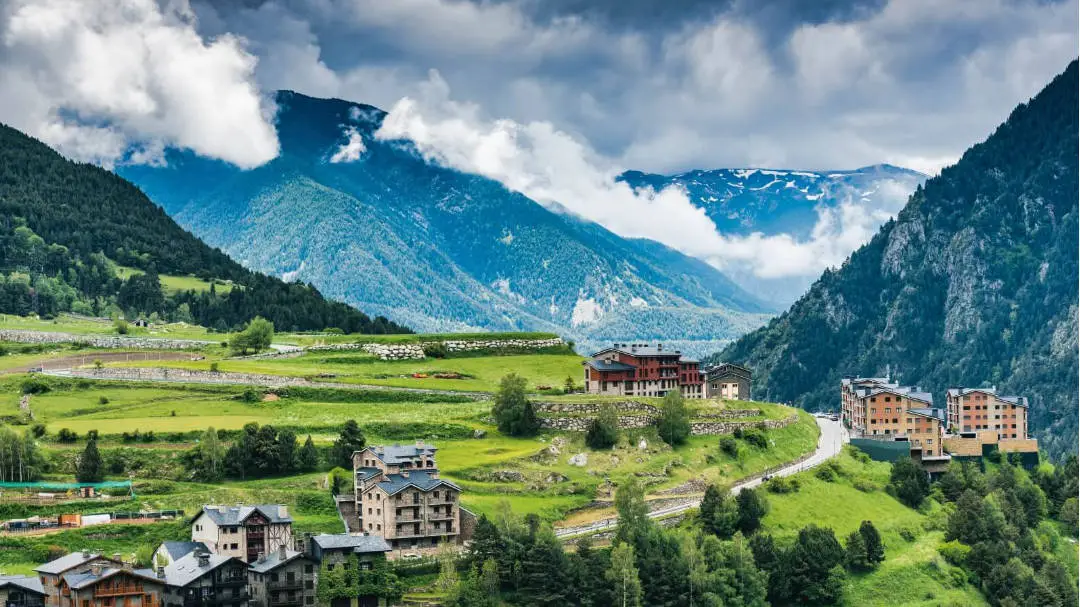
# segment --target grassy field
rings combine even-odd
[[[168,293],[174,293],[180,291],[191,291],[202,292],[210,290],[211,282],[189,275],[168,275],[160,274],[159,278],[163,289]],[[214,281],[215,292],[220,295],[227,295],[235,285],[231,281],[219,280]],[[144,274],[142,270],[123,266],[117,266],[116,270],[119,277],[125,280],[131,276]]]
[[[888,481],[889,465],[884,463],[862,463],[846,453],[838,459],[842,473],[832,482],[820,480],[811,472],[799,473],[800,488],[798,492],[784,495],[768,494],[770,510],[764,521],[766,529],[781,538],[793,538],[802,527],[811,523],[832,528],[841,542],[865,520],[871,520],[881,533],[886,547],[886,560],[876,571],[849,576],[842,604],[853,606],[914,606],[927,607],[943,605],[968,606],[987,605],[986,601],[976,589],[967,584],[955,584],[950,574],[951,567],[937,552],[937,547],[943,540],[943,534],[933,522],[943,519],[938,505],[934,507],[927,514],[908,508],[883,490]],[[910,532],[916,539],[907,542],[901,535],[901,529]]]
[[[550,339],[558,337],[558,334],[542,332],[479,332],[475,333],[436,333],[414,334],[366,335],[348,335],[325,333],[285,333],[278,336],[281,342],[306,346],[319,345],[358,343],[369,343],[373,342],[390,344],[409,343],[418,343],[428,341],[443,341],[454,340],[458,341],[478,339],[488,340],[497,339]]]
[[[78,335],[117,335],[116,329],[112,321],[105,319],[93,319],[65,314],[61,314],[55,319],[47,320],[34,317],[26,317],[11,315],[0,315],[0,329],[12,329],[70,333]],[[166,323],[147,328],[130,326],[128,336],[135,336],[222,341],[228,340],[228,334],[216,333],[210,334],[204,327],[183,323]]]
[[[363,352],[311,352],[295,358],[223,359],[208,356],[204,361],[173,361],[151,362],[137,366],[169,367],[202,370],[209,370],[211,364],[217,363],[220,371],[267,374],[322,379],[326,381],[399,387],[465,391],[494,391],[502,377],[510,373],[517,373],[528,379],[528,390],[538,392],[537,386],[562,387],[567,377],[572,377],[580,383],[582,358],[574,354],[536,354],[391,361],[384,361]],[[430,377],[437,373],[457,373],[461,379],[443,379]],[[331,377],[315,378],[330,373]],[[111,366],[131,366],[117,363]]]

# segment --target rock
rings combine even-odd
[[[611,455],[610,457],[611,461],[611,465],[615,466],[619,466],[620,461],[619,457],[616,455]]]
[[[554,456],[558,456],[561,452],[558,445],[554,444],[554,443],[548,446],[547,451],[550,455]]]
[[[544,482],[549,485],[554,484],[565,482],[569,480],[568,477],[556,472],[549,473],[544,479]]]
[[[639,440],[638,445],[638,450],[642,451],[646,451],[648,448],[648,444],[647,440],[643,437]]]
[[[486,435],[486,431],[482,429],[475,429],[473,433],[474,440],[475,439],[481,439],[485,437]]]
[[[588,455],[585,453],[580,453],[571,457],[568,461],[569,464],[575,466],[579,467],[583,467],[587,465],[588,461]]]
[[[497,482],[522,482],[526,480],[524,474],[518,471],[512,470],[498,470],[492,472],[489,476],[492,481]]]

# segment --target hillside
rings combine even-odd
[[[247,172],[171,150],[167,167],[129,166],[120,169],[183,225],[251,268],[312,283],[326,293],[420,330],[435,331],[483,329],[556,331],[581,343],[627,338],[666,339],[675,337],[716,346],[762,323],[772,308],[745,292],[709,265],[654,243],[624,239],[595,224],[549,209],[491,180],[428,164],[405,142],[378,142],[373,136],[385,114],[379,109],[345,101],[317,99],[281,91],[277,119],[283,154],[264,166]],[[351,140],[355,156],[338,155]]]
[[[133,185],[110,172],[91,165],[70,162],[39,141],[0,124],[0,269],[3,273],[3,295],[0,299],[0,313],[51,315],[64,310],[103,315],[114,305],[126,312],[173,317],[211,327],[235,327],[258,315],[271,319],[280,329],[309,330],[337,327],[348,332],[401,332],[406,329],[380,318],[374,319],[344,304],[326,300],[314,287],[292,284],[248,270],[183,229]],[[207,281],[227,281],[240,286],[220,295],[210,288],[162,289],[162,277],[173,274],[173,285],[203,284],[182,278],[190,276]]]
[[[1077,450],[1077,66],[1076,61],[1027,104],[1020,105],[986,141],[969,149],[958,162],[917,190],[901,213],[835,271],[827,271],[789,311],[725,349],[717,358],[745,363],[754,368],[755,392],[778,401],[790,401],[812,410],[838,407],[838,382],[843,374],[881,375],[890,370],[901,381],[929,388],[943,406],[945,388],[952,385],[974,386],[995,384],[1005,392],[1026,395],[1032,403],[1031,427],[1047,451],[1056,456]]]
[[[911,170],[889,165],[875,165],[852,170],[816,171],[760,169],[730,169],[696,170],[674,175],[663,175],[629,171],[619,177],[634,188],[651,188],[656,192],[675,185],[685,191],[689,200],[706,213],[724,235],[748,236],[757,232],[767,236],[787,235],[800,243],[827,236],[814,233],[844,214],[843,209],[854,208],[859,212],[847,211],[846,215],[871,217],[875,226],[894,215],[926,176]],[[814,279],[809,276],[762,278],[743,268],[725,267],[724,272],[744,289],[785,309],[805,292]]]

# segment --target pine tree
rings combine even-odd
[[[500,432],[512,436],[531,436],[536,434],[540,427],[540,423],[533,406],[526,396],[526,380],[512,372],[502,378],[494,398],[492,413],[495,418]]]
[[[760,528],[762,520],[768,511],[768,503],[762,493],[752,488],[746,488],[739,492],[737,499],[738,509],[738,519],[737,526],[744,535],[749,536]]]
[[[868,565],[873,568],[885,560],[885,549],[880,534],[871,521],[863,521],[860,526],[859,532],[863,539],[866,548],[867,560]]]
[[[868,556],[866,543],[863,535],[858,531],[853,531],[848,535],[845,545],[845,564],[850,571],[865,571],[871,568]]]
[[[691,432],[690,415],[686,407],[685,400],[678,390],[669,390],[664,397],[660,415],[656,422],[659,434],[662,440],[673,447],[681,445],[689,438]]]
[[[317,469],[319,460],[319,456],[318,451],[313,442],[312,436],[309,433],[298,455],[298,461],[299,469],[304,472],[311,472]]]
[[[607,573],[607,579],[613,583],[615,594],[615,600],[614,607],[640,607],[642,598],[642,591],[641,584],[635,564],[635,556],[633,547],[629,543],[622,542],[615,545],[611,552],[611,566]]]
[[[350,419],[346,421],[333,445],[330,458],[333,466],[349,469],[353,469],[353,453],[364,449],[366,445],[366,438],[355,420]]]
[[[77,469],[77,481],[81,483],[94,483],[101,482],[104,478],[104,471],[102,459],[96,444],[96,440],[90,440],[87,444],[78,462]]]

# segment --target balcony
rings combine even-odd
[[[268,582],[267,587],[269,591],[303,590],[304,580],[299,578],[292,580],[285,580],[274,582]]]
[[[99,586],[94,593],[94,598],[103,597],[112,597],[132,595],[140,595],[144,594],[144,587],[141,585],[119,585],[117,586]]]

